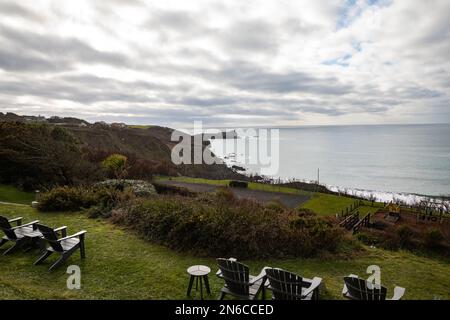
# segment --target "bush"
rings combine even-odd
[[[79,210],[83,208],[87,208],[95,204],[96,200],[91,190],[81,187],[71,187],[66,186],[62,187],[58,187],[54,188],[47,192],[41,194],[37,208],[41,211],[75,211]]]
[[[378,230],[383,230],[387,228],[388,227],[387,223],[383,221],[378,220],[376,221],[371,224],[371,228]]]
[[[126,174],[127,164],[127,157],[123,155],[119,154],[112,154],[102,161],[102,165],[109,173],[110,177],[117,178],[117,179],[124,178]]]
[[[229,187],[243,188],[247,188],[248,187],[248,183],[244,181],[237,181],[233,180],[229,182]]]
[[[399,241],[399,247],[402,248],[410,246],[413,239],[416,235],[416,234],[409,226],[405,225],[399,227],[396,231]]]
[[[439,230],[435,229],[428,229],[425,233],[425,237],[424,242],[425,240],[425,245],[429,248],[435,248],[439,247],[444,238],[443,234]]]
[[[231,202],[236,200],[236,198],[233,192],[230,188],[226,187],[221,187],[217,188],[215,193],[218,199],[222,201],[226,201]]]
[[[45,193],[41,194],[37,208],[41,211],[45,212],[58,211],[77,211],[97,206],[98,211],[102,211],[105,212],[123,203],[134,199],[134,195],[131,189],[119,190],[114,188],[100,187],[71,187],[65,186],[63,187],[56,187]]]
[[[155,188],[157,193],[160,194],[165,194],[178,195],[188,197],[193,197],[197,195],[197,193],[189,190],[189,189],[182,187],[172,185],[156,183],[152,183]]]
[[[281,212],[285,210],[286,208],[284,204],[279,200],[277,199],[273,199],[265,204],[265,207],[272,210]]]
[[[105,187],[109,189],[113,189],[121,191],[128,189],[135,195],[139,197],[146,197],[158,194],[155,188],[151,183],[141,180],[116,179],[110,179],[97,183],[95,186]]]
[[[249,200],[230,199],[229,191],[224,189],[217,194],[205,194],[200,197],[192,198],[165,195],[145,200],[141,199],[113,211],[112,221],[131,228],[147,240],[157,242],[179,251],[190,251],[197,254],[215,256],[234,256],[240,258],[255,258],[293,256],[309,257],[323,251],[334,252],[343,240],[343,231],[337,227],[334,220],[319,217],[307,211],[284,210],[280,212],[279,208],[274,210]]]
[[[361,232],[357,234],[357,239],[363,243],[367,245],[377,245],[380,241],[378,237],[374,234],[369,232]]]
[[[89,162],[82,153],[80,141],[67,130],[61,127],[45,124],[13,122],[0,122],[0,183],[13,184],[23,189],[28,190],[50,187],[57,185],[71,185],[95,181],[102,178],[102,172],[97,164]]]

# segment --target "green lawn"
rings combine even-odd
[[[345,210],[346,207],[348,207],[355,202],[355,199],[349,198],[343,196],[329,195],[331,194],[316,193],[311,199],[302,205],[303,208],[311,209],[315,212],[320,215],[334,215],[341,212],[341,210]]]
[[[0,202],[12,202],[22,204],[31,204],[31,202],[35,199],[35,195],[32,193],[22,192],[11,186],[0,184]]]
[[[312,195],[312,193],[305,191],[292,188],[276,186],[277,185],[272,185],[259,183],[249,182],[247,187],[252,190],[258,190],[270,192],[277,192],[293,194]],[[159,177],[155,180],[167,180],[169,179],[173,181],[192,183],[204,184],[220,186],[227,186],[231,180],[226,179],[222,180],[216,180],[199,178],[183,177],[173,177],[169,178],[165,177]]]
[[[66,290],[67,275],[65,266],[50,273],[47,268],[52,260],[40,266],[31,265],[37,257],[37,252],[24,253],[20,252],[9,256],[0,255],[1,270],[0,275],[0,299],[184,299],[188,280],[187,267],[194,264],[207,264],[215,271],[215,257],[196,257],[189,254],[181,253],[142,240],[130,232],[117,227],[104,220],[90,219],[80,213],[39,213],[28,206],[23,206],[0,204],[1,214],[8,217],[23,216],[27,222],[39,218],[43,223],[55,227],[67,224],[70,233],[84,229],[88,231],[86,239],[87,259],[80,263],[78,254],[71,257],[69,264],[80,264],[82,271],[82,290]],[[436,297],[443,299],[450,299],[450,261],[420,257],[408,252],[394,252],[367,248],[366,252],[351,260],[333,257],[318,259],[303,259],[248,261],[242,261],[249,265],[253,274],[257,274],[264,265],[278,267],[296,272],[306,277],[322,276],[327,290],[321,294],[322,298],[341,299],[342,277],[353,272],[364,277],[367,266],[374,264],[381,266],[383,284],[387,286],[391,294],[394,284],[407,287],[405,299],[432,299]],[[216,298],[222,283],[211,274],[212,298]]]
[[[300,207],[312,210],[318,214],[325,216],[330,215],[334,215],[344,210],[357,200],[343,196],[332,195],[332,194],[317,193],[295,189],[296,188],[282,187],[273,185],[250,182],[247,187],[253,190],[260,190],[270,192],[276,192],[306,195],[312,197]],[[231,180],[215,180],[199,178],[183,177],[157,177],[156,180],[170,180],[189,183],[210,184],[208,185],[227,186]],[[371,207],[373,213],[376,209]],[[365,213],[360,210],[361,214]]]

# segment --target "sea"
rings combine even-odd
[[[260,174],[263,164],[251,160],[250,145],[254,143],[272,145],[276,138],[279,147],[269,147],[270,151],[275,151],[271,158],[277,157],[279,162],[278,170],[270,174],[271,178],[280,179],[284,181],[297,180],[308,182],[318,181],[332,190],[363,196],[374,195],[378,200],[389,201],[396,199],[409,203],[419,202],[425,196],[450,196],[450,124],[419,124],[415,125],[359,125],[337,126],[312,126],[281,128],[261,128],[254,130],[237,130],[238,139],[211,139],[211,150],[228,165],[243,167],[246,174]],[[273,130],[278,130],[277,136]]]

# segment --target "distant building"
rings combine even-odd
[[[110,126],[113,128],[125,128],[128,126],[124,123],[112,123]]]

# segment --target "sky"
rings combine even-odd
[[[187,126],[198,120],[211,127],[324,125],[414,123],[450,123],[450,0],[259,0],[206,0],[185,1],[103,0],[28,0],[18,1],[0,0],[0,111],[31,115],[79,117],[91,121],[123,122],[133,124],[155,124],[173,127]]]

